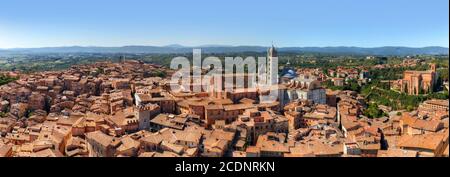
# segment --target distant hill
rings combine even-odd
[[[246,52],[265,52],[268,47],[258,46],[236,46],[214,45],[207,45],[195,47],[190,47],[174,44],[172,45],[164,46],[160,47],[156,46],[134,46],[112,47],[82,47],[78,46],[64,47],[27,48],[5,49],[0,49],[0,54],[4,53],[13,54],[11,53],[20,54],[49,53],[145,53],[154,54],[159,53],[163,54],[172,53],[191,53],[193,48],[201,48],[203,53],[228,53],[235,52],[233,53]],[[380,55],[384,56],[389,55],[396,55],[400,56],[413,55],[449,55],[449,49],[442,47],[427,47],[421,48],[399,47],[383,47],[371,48],[349,47],[285,47],[283,48],[278,48],[279,52],[306,53],[342,54],[343,55]]]
[[[421,48],[399,47],[383,47],[371,48],[349,47],[310,47],[298,48],[295,47],[291,48],[283,48],[279,51],[290,51],[294,52],[299,51],[307,52],[326,53],[345,54],[368,55],[398,55],[402,56],[407,55],[449,55],[449,49],[442,47],[427,47]]]

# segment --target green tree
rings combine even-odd
[[[375,103],[370,103],[368,108],[364,111],[364,115],[370,118],[378,118],[383,116],[384,115],[382,111],[379,109],[377,104]]]
[[[4,75],[0,75],[0,85],[3,85],[13,81],[17,80],[17,78],[11,77]]]

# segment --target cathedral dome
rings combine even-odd
[[[285,68],[284,68],[282,72],[282,75],[281,76],[289,79],[293,79],[293,78],[297,77],[297,74],[295,70],[291,68],[287,68],[289,67]]]

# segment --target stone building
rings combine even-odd
[[[438,77],[436,70],[436,66],[435,64],[431,64],[431,69],[426,71],[405,71],[403,75],[403,79],[399,80],[395,83],[394,84],[394,88],[398,89],[402,92],[407,93],[410,95],[418,95],[424,93],[428,93],[433,91]]]
[[[45,97],[43,95],[36,92],[34,92],[30,95],[29,100],[29,108],[33,110],[44,110],[45,108]]]
[[[91,132],[86,134],[86,140],[88,145],[89,155],[91,157],[113,157],[116,151],[117,143],[114,142],[119,141],[114,138],[115,137],[109,136],[99,131],[94,131],[96,132]]]
[[[320,82],[315,79],[315,78],[304,77],[300,77],[293,80],[289,83],[287,85],[287,90],[288,100],[290,101],[299,100],[297,99],[304,100],[308,100],[318,104],[326,104],[327,100],[326,99],[326,91],[323,87],[322,89]]]
[[[138,117],[139,123],[139,130],[149,130],[150,126],[150,121],[159,114],[160,114],[160,106],[155,104],[147,104],[145,105],[140,105],[136,107],[135,112],[137,119]]]

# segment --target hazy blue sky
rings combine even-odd
[[[188,45],[220,44],[231,45],[270,45],[273,41],[278,46],[357,46],[361,47],[400,46],[420,47],[425,46],[449,46],[449,0],[443,0],[188,0],[33,0],[11,0],[0,2],[0,48],[66,46],[76,45],[89,46],[157,45],[177,44]]]

